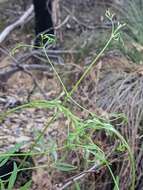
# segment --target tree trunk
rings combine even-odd
[[[54,30],[52,18],[52,0],[33,0],[35,15],[35,31],[37,38],[35,43],[37,44],[37,43],[39,44],[40,37],[39,34],[43,33],[50,34],[54,34]]]

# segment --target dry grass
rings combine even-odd
[[[129,143],[132,148],[133,153],[136,159],[136,170],[137,174],[136,189],[137,190],[141,189],[143,185],[141,180],[142,178],[142,171],[143,169],[141,164],[143,155],[142,144],[142,137],[143,131],[142,127],[143,121],[143,71],[143,66],[137,66],[132,63],[124,57],[120,55],[116,56],[112,53],[103,57],[89,76],[85,79],[75,97],[85,107],[109,119],[114,126],[119,130]],[[120,180],[120,189],[129,189],[130,180],[129,173],[129,163],[126,159],[128,154],[119,153],[110,155],[112,159],[117,158],[116,163],[111,166],[113,170],[115,175],[119,176]],[[114,138],[110,138],[104,134],[105,136],[94,135],[97,142],[102,142],[104,147],[108,147],[108,151],[112,153],[113,145],[118,142]],[[98,187],[98,183],[103,184],[110,181],[108,172],[104,171],[101,175],[98,175],[95,189]],[[126,121],[120,118],[115,119],[113,115],[118,113],[125,114]],[[105,184],[105,187],[102,187],[102,190],[110,187],[111,188],[110,184]]]

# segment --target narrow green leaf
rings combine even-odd
[[[18,170],[17,165],[14,161],[14,168],[12,173],[9,179],[8,190],[12,190],[16,180]]]
[[[119,176],[116,176],[116,182],[118,185],[119,187]],[[118,190],[116,186],[117,185],[115,185],[113,190]]]
[[[0,188],[1,190],[5,190],[3,181],[0,179]]]
[[[19,150],[21,146],[23,146],[24,143],[17,143],[16,145],[6,152],[6,154],[15,154],[13,153]],[[0,156],[0,167],[1,167],[9,160],[10,156],[1,156],[1,153]],[[2,155],[4,155],[3,153]]]
[[[77,190],[81,190],[79,183],[76,181],[75,182],[75,189]]]
[[[24,186],[19,189],[20,190],[28,190],[30,188],[32,181],[33,180],[31,180],[27,182]]]
[[[59,162],[55,164],[54,168],[57,168],[58,170],[67,172],[70,171],[77,169],[77,167],[66,163],[61,163]]]

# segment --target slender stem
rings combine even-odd
[[[72,96],[72,95],[77,89],[79,85],[82,81],[84,78],[88,73],[94,65],[104,52],[106,50],[113,38],[113,35],[111,35],[108,41],[98,55],[97,55],[89,66],[85,71],[78,81],[76,83],[71,91],[70,93],[69,91],[69,96],[68,94],[67,99],[71,96]]]

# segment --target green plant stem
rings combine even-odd
[[[60,82],[66,94],[66,96],[63,103],[64,105],[68,100],[69,99],[73,101],[72,96],[74,92],[75,92],[82,81],[85,77],[90,71],[95,64],[104,52],[108,47],[113,39],[117,37],[118,37],[118,33],[119,29],[124,25],[120,25],[116,28],[115,28],[111,17],[111,20],[110,20],[112,24],[112,30],[111,35],[109,39],[103,48],[99,53],[93,60],[86,70],[84,72],[80,78],[76,83],[70,92],[67,91],[58,73],[51,62],[46,52],[46,51],[45,47],[37,47],[39,48],[43,48],[44,51],[47,58]],[[112,130],[125,145],[129,154],[129,158],[131,163],[132,169],[132,181],[131,190],[134,190],[135,188],[135,167],[134,158],[132,154],[131,150],[129,146],[125,140],[120,134],[118,131],[114,130]],[[43,135],[47,129],[53,122],[57,117],[59,113],[59,109],[48,122],[45,126],[43,130],[40,133],[37,138],[32,145],[31,144],[30,150],[27,155],[26,155],[18,168],[20,168],[23,164],[26,159],[27,159],[29,153],[30,155],[33,149],[39,141],[40,139]],[[119,190],[118,185],[109,165],[107,165],[117,188]],[[13,51],[13,53],[15,53],[16,47]],[[78,105],[74,100],[74,104],[75,102],[79,107],[79,103]],[[17,48],[18,48],[22,46],[22,45],[18,47]],[[103,127],[101,128],[105,128],[105,129],[107,128]],[[19,170],[23,170],[25,169],[21,169]]]
[[[123,137],[119,132],[115,130],[114,132],[117,136],[122,142],[125,146],[129,154],[129,156],[131,167],[132,177],[131,190],[135,190],[135,183],[136,175],[135,170],[136,166],[135,168],[135,162],[133,154],[131,149],[126,141]]]
[[[94,65],[104,52],[107,48],[111,42],[113,38],[113,37],[112,33],[108,41],[100,52],[94,59],[87,69],[85,71],[78,81],[77,81],[72,90],[71,90],[66,98],[66,102],[68,98],[72,96],[72,95],[77,89],[79,85],[82,81],[86,75],[87,75]]]

